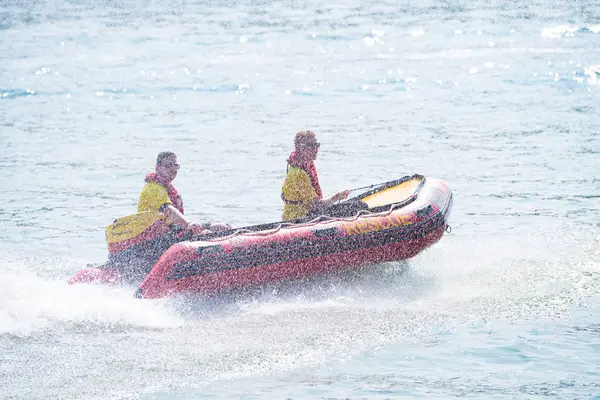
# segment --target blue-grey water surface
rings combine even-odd
[[[340,1],[135,1],[5,0],[0,9],[0,399],[189,399],[204,398],[285,399],[507,398],[600,399],[600,175],[600,8],[595,0],[394,2]],[[281,213],[280,187],[295,131],[312,128],[322,144],[317,165],[325,194],[418,173],[443,179],[456,195],[449,235],[407,264],[395,263],[205,298],[188,295],[153,301],[132,299],[133,287],[67,286],[66,280],[87,263],[106,259],[103,227],[115,218],[133,213],[145,174],[151,171],[158,151],[177,151],[182,168],[176,181],[191,219],[226,221],[238,226],[277,220]]]

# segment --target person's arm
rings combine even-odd
[[[350,191],[348,190],[339,191],[330,197],[325,199],[317,199],[315,191],[311,183],[307,172],[301,173],[288,173],[283,189],[283,193],[288,200],[299,202],[307,206],[311,213],[317,213],[348,197]]]
[[[189,221],[184,215],[171,204],[167,203],[161,207],[161,211],[163,212],[170,222],[186,230],[190,230],[196,235],[213,233],[207,229],[210,223],[204,224],[200,224],[193,222]]]
[[[163,205],[163,212],[171,222],[185,229],[190,229],[195,235],[204,234],[208,234],[232,229],[232,227],[228,224],[217,222],[208,222],[200,224],[190,221],[171,204],[170,203]]]
[[[311,202],[309,205],[311,212],[319,212],[330,207],[339,201],[347,198],[350,193],[350,190],[343,190],[336,193],[329,198],[319,200],[317,199]]]
[[[138,212],[151,211],[158,211],[164,213],[169,222],[178,226],[185,230],[191,230],[195,235],[204,234],[208,234],[214,232],[231,229],[230,225],[219,223],[208,223],[200,224],[190,221],[178,210],[171,203],[166,190],[163,186],[157,183],[152,182],[146,184],[142,191],[138,205]]]

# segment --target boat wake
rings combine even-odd
[[[69,286],[62,277],[47,276],[47,271],[38,270],[41,265],[48,268],[56,267],[60,260],[24,260],[5,258],[0,263],[0,335],[28,336],[40,333],[49,333],[56,330],[77,331],[117,331],[131,329],[160,329],[182,325],[182,320],[160,301],[140,302],[132,297],[133,288],[91,285],[83,286]]]
[[[392,262],[353,270],[341,271],[307,278],[220,292],[212,295],[182,294],[159,300],[133,299],[134,288],[96,285],[68,285],[62,276],[54,276],[49,272],[58,268],[59,260],[24,260],[5,258],[0,263],[0,335],[26,336],[55,331],[115,332],[145,330],[160,330],[201,325],[209,318],[218,330],[219,320],[235,320],[241,325],[264,318],[263,323],[298,324],[297,317],[302,314],[311,321],[319,321],[325,331],[341,326],[370,332],[374,329],[393,330],[393,335],[382,340],[391,340],[399,335],[414,337],[419,330],[451,329],[466,323],[480,324],[494,321],[567,316],[571,308],[583,305],[600,291],[600,238],[593,229],[573,231],[572,225],[548,232],[542,232],[519,238],[507,237],[468,238],[455,234],[449,235],[435,247],[407,262]]]

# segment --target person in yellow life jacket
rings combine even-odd
[[[177,161],[177,157],[175,153],[166,151],[158,154],[156,162],[155,173],[148,174],[145,179],[146,184],[143,188],[139,198],[137,212],[154,211],[158,211],[164,213],[170,223],[174,224],[185,230],[191,230],[195,235],[206,234],[231,229],[231,225],[220,223],[205,223],[201,224],[189,221],[184,215],[183,201],[176,188],[172,183],[176,176],[180,167]]]
[[[284,209],[282,217],[283,222],[303,217],[309,214],[316,214],[338,202],[347,198],[350,192],[349,190],[343,190],[336,193],[327,199],[323,199],[322,192],[319,183],[316,168],[314,164],[320,145],[317,141],[315,133],[309,130],[296,133],[294,140],[295,151],[288,157],[286,177],[282,189],[281,197],[284,202]]]

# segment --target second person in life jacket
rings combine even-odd
[[[281,197],[284,202],[284,209],[282,217],[283,222],[303,217],[309,214],[317,214],[327,208],[339,201],[347,198],[350,192],[349,190],[343,190],[336,193],[329,198],[323,199],[322,193],[314,163],[316,159],[320,145],[317,140],[315,133],[309,130],[296,133],[294,140],[294,150],[289,157],[286,176],[282,189]]]
[[[179,227],[184,230],[191,230],[195,235],[206,234],[231,229],[229,224],[210,222],[202,224],[190,221],[184,216],[183,201],[176,188],[172,183],[176,176],[180,167],[178,163],[176,154],[172,152],[166,151],[158,154],[156,161],[155,172],[147,175],[145,179],[146,184],[143,188],[139,198],[137,212],[154,211],[158,211],[164,213],[169,222]]]

